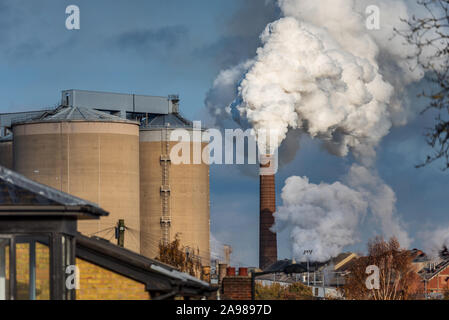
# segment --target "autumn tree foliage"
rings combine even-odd
[[[288,286],[284,286],[278,283],[274,283],[270,285],[264,285],[256,282],[255,291],[255,296],[256,300],[312,300],[314,299],[311,288],[299,282],[292,284]]]
[[[199,252],[194,252],[187,250],[187,248],[181,245],[180,240],[178,235],[176,235],[175,239],[171,242],[167,244],[159,243],[159,256],[155,258],[162,262],[177,268],[182,272],[186,272],[193,276],[200,276],[202,269],[201,259],[199,257]]]
[[[379,237],[375,238],[368,243],[368,256],[358,258],[350,269],[350,272],[346,279],[345,285],[343,288],[343,293],[346,299],[359,300],[406,300],[419,298],[422,291],[422,282],[412,263],[413,257],[408,250],[401,249],[398,241],[394,237],[387,241]],[[379,269],[379,289],[375,289],[369,290],[366,283],[369,274],[366,273],[368,266],[377,266]]]

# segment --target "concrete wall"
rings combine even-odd
[[[81,122],[63,122],[61,123],[37,123],[14,126],[14,170],[33,180],[98,204],[104,209],[110,212],[110,216],[95,220],[78,221],[78,230],[88,236],[96,232],[98,236],[113,240],[114,229],[119,219],[124,219],[128,228],[125,233],[125,247],[136,252],[140,252],[139,170],[139,137],[138,125],[125,123]]]
[[[12,169],[13,167],[13,142],[11,141],[7,141],[5,142],[0,142],[0,166],[4,166],[8,169]]]
[[[194,249],[199,249],[204,267],[210,265],[210,246],[209,242],[210,232],[209,180],[209,166],[205,164],[182,164],[176,165],[171,163],[169,167],[170,201],[171,220],[170,235],[172,241],[178,233],[182,245]],[[162,237],[160,220],[162,215],[161,187],[162,183],[162,174],[161,155],[164,151],[165,143],[162,138],[162,131],[141,131],[140,138],[141,210],[141,254],[154,259],[158,254],[158,245]],[[178,143],[173,141],[169,143],[170,149]],[[191,143],[191,161],[193,156],[193,143]],[[205,143],[200,144],[203,149],[208,145]]]

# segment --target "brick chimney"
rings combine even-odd
[[[221,292],[221,298],[224,300],[251,300],[251,277],[247,275],[247,268],[239,268],[239,274],[237,277],[235,268],[228,268],[228,272],[227,276],[223,279],[222,283]]]
[[[275,220],[273,214],[276,210],[275,178],[275,171],[277,166],[274,165],[275,158],[271,155],[266,155],[260,157],[260,214],[259,237],[259,266],[262,270],[269,266],[277,261],[277,240],[276,233],[273,233],[270,229],[274,224]]]

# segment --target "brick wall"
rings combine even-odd
[[[93,264],[81,259],[77,259],[76,263],[79,269],[80,277],[80,288],[76,292],[76,296],[77,300],[146,300],[150,299],[149,293],[145,289],[145,285],[136,281],[113,272]]]
[[[221,290],[223,300],[251,300],[251,277],[247,276],[228,276],[223,278],[222,285],[222,292]]]
[[[146,300],[150,299],[150,295],[145,289],[145,285],[81,259],[77,259],[76,262],[80,272],[80,288],[76,293],[77,300]],[[48,246],[36,242],[36,300],[48,300],[50,297],[50,255]],[[29,300],[29,243],[22,243],[16,245],[17,293],[18,300]],[[6,250],[6,270],[7,280],[9,283],[9,250]],[[7,289],[9,285],[7,282]]]
[[[443,293],[449,290],[449,267],[446,268],[446,269],[442,271],[428,282],[427,286],[427,290],[430,292],[434,292]]]
[[[48,246],[42,244],[37,242],[36,245],[36,263],[35,267],[36,287],[36,300],[48,300],[50,297],[50,254]],[[27,300],[30,298],[29,293],[29,277],[30,247],[29,243],[21,243],[16,245],[16,265],[17,297],[18,300]],[[9,275],[9,262],[6,266],[7,271],[7,275]]]

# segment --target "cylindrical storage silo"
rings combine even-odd
[[[8,135],[0,138],[0,166],[6,167],[8,169],[13,169],[13,140],[12,133]]]
[[[208,142],[202,140],[201,131],[194,133],[192,124],[177,114],[173,114],[152,116],[146,123],[142,124],[140,134],[141,210],[141,254],[151,258],[158,256],[159,250],[159,243],[163,242],[167,243],[173,241],[177,235],[182,245],[195,255],[199,255],[203,266],[210,266],[210,242],[209,165],[201,161],[193,161],[194,150],[203,150],[207,148]],[[170,155],[173,148],[179,148],[179,142],[172,135],[174,129],[191,137],[190,141],[183,140],[182,144],[190,151],[190,161],[176,165]],[[192,139],[196,136],[197,140]]]
[[[61,107],[53,113],[44,115],[39,119],[31,121],[13,124],[14,144],[14,169],[28,178],[97,204],[110,213],[109,217],[103,217],[97,221],[78,221],[78,230],[87,235],[95,235],[114,241],[115,229],[119,220],[123,219],[126,227],[124,247],[140,253],[139,169],[139,127],[137,123],[94,110],[74,107]]]

